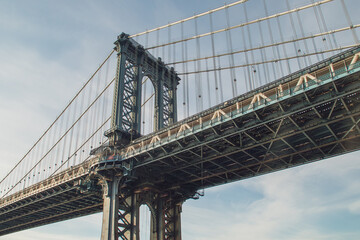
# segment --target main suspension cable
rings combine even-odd
[[[87,143],[97,134],[99,130],[101,130],[104,125],[110,121],[111,117],[111,116],[107,118],[88,139],[80,146],[76,149],[75,150],[70,157],[57,168],[49,177],[51,177],[60,169],[71,159],[74,155],[78,151]],[[85,161],[92,155],[90,155],[83,161]],[[101,145],[103,145],[108,141],[106,141]]]
[[[221,29],[197,35],[187,38],[175,41],[162,44],[158,44],[154,46],[146,48],[146,50],[148,50],[162,47],[174,44],[180,43],[182,42],[204,37],[223,32],[242,27],[259,22],[279,17],[284,15],[303,10],[333,1],[335,0],[324,0],[319,2],[318,2],[307,5],[287,11],[275,14],[265,17],[256,19],[245,23],[239,24],[234,26]]]
[[[257,47],[245,49],[237,51],[220,54],[205,57],[199,58],[195,58],[184,61],[179,61],[166,64],[167,65],[173,65],[190,62],[203,60],[220,57],[237,54],[242,53],[250,52],[251,51],[260,50],[265,48],[272,47],[284,44],[287,44],[308,39],[310,39],[322,36],[336,33],[344,31],[353,29],[358,28],[360,27],[360,24],[359,24],[348,27],[340,28],[335,30],[331,30],[327,32],[318,33],[310,36],[301,37],[296,39],[284,41]]]
[[[62,136],[46,153],[39,161],[37,161],[35,165],[20,179],[17,183],[13,185],[11,189],[3,195],[3,197],[5,196],[15,188],[26,176],[38,166],[42,161],[57,145],[63,138],[67,136],[67,135],[80,120],[89,110],[97,101],[100,97],[109,87],[115,80],[115,77],[107,86],[94,100],[88,107],[79,117],[69,128]]]
[[[337,51],[346,49],[354,47],[360,46],[360,44],[353,44],[355,45],[350,45],[342,47],[332,49],[328,50],[318,51],[312,53],[308,53],[301,55],[294,56],[285,58],[280,58],[264,61],[251,63],[233,66],[234,67],[228,66],[230,67],[223,67],[206,70],[189,72],[184,73],[178,73],[178,75],[186,75],[202,73],[209,71],[209,72],[214,71],[218,71],[227,70],[233,68],[238,68],[251,66],[256,65],[264,64],[274,62],[284,61],[298,58],[299,57],[306,57],[314,55],[327,53]]]
[[[132,38],[146,34],[156,31],[182,23],[186,22],[187,21],[192,20],[196,18],[200,17],[222,10],[226,8],[233,7],[233,6],[247,2],[249,0],[242,0],[229,4],[227,4],[221,7],[199,14],[195,15],[191,17],[187,18],[159,27],[149,30],[139,33],[131,35],[130,37]]]
[[[28,155],[43,138],[50,130],[58,120],[64,113],[75,100],[80,94],[86,86],[87,86],[97,73],[108,60],[115,51],[116,50],[112,50],[110,53],[97,69],[92,75],[89,79],[81,88],[71,100],[68,104],[59,115],[35,143],[30,149],[22,158],[6,175],[0,182],[0,184],[15,170],[18,166]]]

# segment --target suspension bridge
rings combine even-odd
[[[242,0],[156,28],[132,35],[121,33],[115,42],[115,47],[55,120],[18,163],[0,181],[0,235],[6,234],[103,211],[101,239],[139,239],[140,206],[146,204],[151,212],[150,239],[181,239],[181,205],[188,199],[201,197],[203,189],[281,170],[358,150],[360,145],[359,87],[360,55],[358,27],[343,0],[308,1],[300,3],[284,0],[275,13],[271,12],[265,0]],[[250,3],[255,2],[263,7],[262,17],[250,18]],[[343,15],[334,18],[327,15],[333,9],[341,9]],[[317,24],[306,24],[307,20]]]

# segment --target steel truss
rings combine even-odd
[[[177,196],[175,199],[171,194],[152,189],[147,189],[139,193],[131,193],[120,195],[119,197],[120,205],[119,203],[118,235],[119,239],[128,240],[133,240],[138,239],[139,231],[139,224],[140,218],[139,209],[141,205],[146,204],[149,208],[151,212],[151,219],[150,240],[181,240],[181,207],[184,200],[183,197]]]

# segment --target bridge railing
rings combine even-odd
[[[4,207],[8,205],[21,200],[38,194],[57,186],[64,184],[70,183],[70,187],[78,184],[73,181],[77,181],[82,178],[87,176],[92,165],[97,162],[97,158],[92,158],[87,160],[80,164],[71,167],[64,171],[58,173],[48,178],[22,190],[15,193],[9,196],[0,199],[0,208]]]

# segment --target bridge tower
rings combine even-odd
[[[117,150],[122,148],[141,135],[141,95],[143,77],[148,76],[152,83],[155,91],[154,131],[158,130],[177,121],[176,102],[176,88],[180,79],[172,68],[167,67],[160,59],[153,56],[140,45],[123,32],[114,44],[116,45],[115,49],[118,53],[118,57],[115,88],[112,112],[111,127],[105,134],[109,139],[109,146],[100,150],[100,156],[113,156],[110,158],[106,158],[98,164],[93,166],[93,170],[103,188],[103,217],[101,239],[106,240],[124,239],[129,240],[139,240],[139,209],[142,204],[146,204],[151,212],[151,240],[181,240],[181,223],[180,216],[182,204],[188,197],[178,191],[165,192],[151,183],[151,179],[138,181],[132,169],[134,163],[122,161],[116,157]]]
[[[176,92],[176,88],[180,79],[175,72],[173,68],[166,67],[159,57],[158,60],[153,56],[140,45],[126,34],[122,33],[114,44],[116,45],[115,49],[118,53],[118,58],[114,96],[111,123],[111,128],[104,133],[109,139],[111,144],[121,146],[127,145],[130,141],[135,139],[140,136],[141,126],[141,100],[142,80],[144,76],[148,76],[153,85],[155,92],[155,98],[154,131],[158,130],[172,123],[177,121]]]

